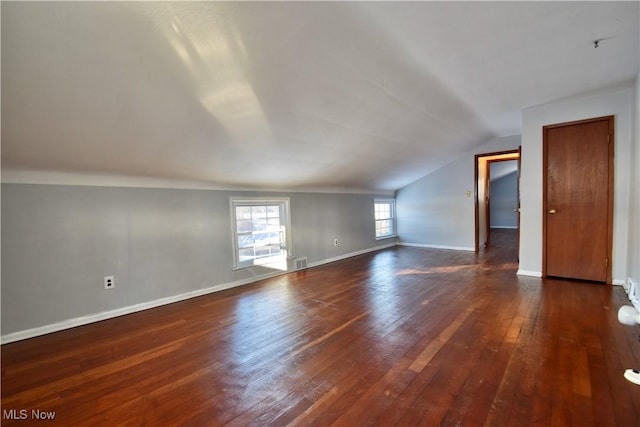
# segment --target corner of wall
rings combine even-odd
[[[640,216],[640,186],[636,185],[631,185],[630,192],[630,199],[628,221],[629,233],[627,265],[627,276],[625,287],[630,300],[637,309],[640,309],[640,225],[638,219]],[[640,182],[640,73],[637,74],[632,95],[632,109],[631,162],[630,179],[632,183],[636,183]]]

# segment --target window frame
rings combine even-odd
[[[396,219],[395,204],[395,199],[391,198],[375,198],[374,201],[373,211],[374,217],[374,231],[375,239],[379,240],[397,237]],[[380,219],[376,218],[376,204],[388,204],[390,207],[390,214],[389,218],[382,218]],[[378,221],[386,221],[391,220],[391,232],[388,234],[378,235]]]
[[[233,255],[233,261],[232,270],[239,270],[254,267],[264,266],[268,268],[270,264],[274,264],[293,257],[292,251],[290,203],[290,198],[286,197],[273,197],[268,198],[260,197],[256,198],[250,197],[238,197],[232,196],[230,199],[230,212],[231,232]],[[240,261],[240,249],[238,243],[239,234],[237,228],[236,207],[248,206],[252,207],[257,206],[272,206],[277,204],[280,209],[280,225],[284,227],[284,254],[271,262],[255,263],[257,258],[254,258],[249,261]]]

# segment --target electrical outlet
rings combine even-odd
[[[338,238],[334,238],[334,246],[338,246],[339,245],[339,241]]]
[[[104,279],[104,289],[113,289],[115,285],[114,280],[114,276],[105,276]]]

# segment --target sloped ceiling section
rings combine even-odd
[[[456,2],[276,2],[2,2],[2,180],[21,171],[157,178],[246,188],[396,190],[436,169],[459,154],[494,137],[520,133],[520,109],[609,86],[630,83],[638,71],[638,2],[520,2],[472,3]],[[597,49],[591,41],[603,39]]]

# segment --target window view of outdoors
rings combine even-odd
[[[264,206],[235,206],[237,243],[238,253],[238,260],[240,264],[246,264],[252,261],[263,260],[267,261],[274,257],[279,258],[285,254],[285,229],[284,225],[281,221],[281,207],[278,205],[266,205]]]
[[[376,238],[393,235],[394,234],[393,223],[393,207],[392,202],[375,202],[375,218],[376,234]]]

